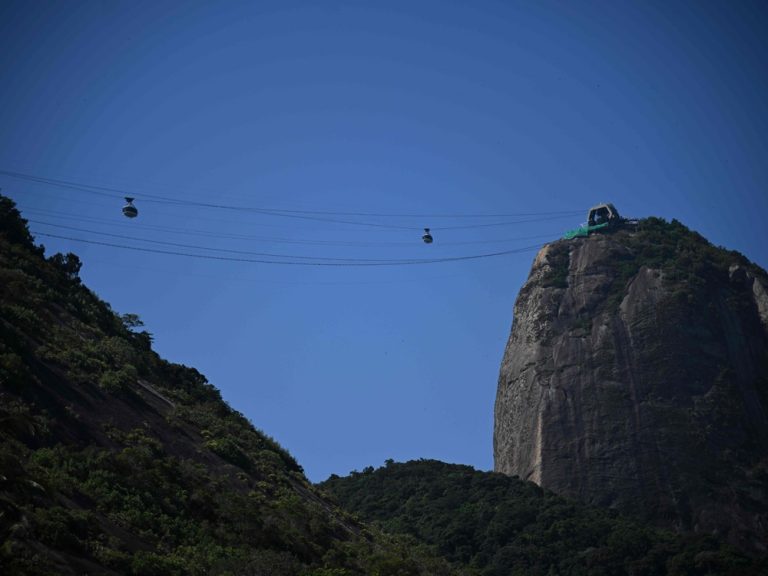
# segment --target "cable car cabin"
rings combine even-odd
[[[124,197],[127,203],[123,206],[122,211],[125,216],[129,218],[133,218],[137,217],[138,213],[137,208],[133,204],[134,198],[128,197]]]
[[[426,244],[430,244],[433,242],[433,238],[431,234],[430,233],[430,229],[428,228],[424,228],[425,232],[422,237],[423,242]]]
[[[591,208],[588,214],[588,219],[587,223],[589,227],[596,226],[602,224],[608,224],[611,226],[618,224],[621,220],[618,212],[614,205],[610,203],[606,203],[597,205]]]

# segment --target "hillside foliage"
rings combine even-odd
[[[611,293],[607,294],[605,300],[606,305],[617,307],[625,293],[628,283],[644,267],[660,271],[667,286],[673,289],[677,303],[693,307],[701,304],[709,286],[729,286],[729,268],[736,263],[754,275],[768,282],[768,277],[763,269],[751,262],[742,253],[713,245],[700,234],[691,230],[676,219],[670,221],[657,217],[648,217],[638,221],[635,226],[627,226],[599,232],[596,236],[615,235],[620,237],[624,251],[612,254],[615,259],[612,266],[614,274]],[[549,256],[550,268],[541,285],[547,287],[566,288],[570,262],[569,255],[570,248],[579,242],[590,242],[589,238],[571,240],[562,240],[551,244]]]
[[[389,462],[379,469],[368,468],[345,477],[333,476],[319,485],[337,498],[343,506],[392,534],[403,534],[435,546],[445,558],[479,576],[548,576],[557,575],[622,576],[757,575],[766,573],[768,564],[746,557],[712,537],[697,535],[678,535],[646,526],[608,510],[585,506],[543,490],[533,483],[495,473],[477,471],[470,467],[431,460],[420,460],[403,463]]]
[[[46,259],[43,247],[36,247],[23,219],[8,198],[0,197],[0,573],[12,575],[121,574],[139,576],[241,574],[272,576],[437,575],[454,573],[443,559],[435,559],[425,548],[372,531],[317,494],[292,456],[223,401],[218,390],[195,369],[165,361],[151,350],[152,338],[135,314],[117,314],[79,281],[81,262],[75,254],[56,254]]]

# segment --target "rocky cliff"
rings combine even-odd
[[[552,243],[541,249],[515,304],[512,331],[503,357],[495,407],[494,446],[495,470],[534,481],[543,487],[598,505],[614,507],[676,529],[718,533],[735,543],[757,552],[765,551],[768,517],[768,275],[738,253],[717,248],[680,224],[653,218],[611,233]]]

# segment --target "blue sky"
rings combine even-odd
[[[167,359],[197,367],[221,390],[226,400],[294,454],[313,481],[394,459],[433,458],[492,468],[492,413],[499,364],[511,324],[514,299],[535,254],[529,251],[475,260],[401,266],[294,266],[200,259],[76,242],[43,234],[187,253],[238,256],[234,251],[339,259],[424,259],[477,255],[541,245],[580,223],[591,204],[612,200],[624,215],[676,218],[718,244],[740,251],[765,268],[768,263],[765,222],[768,215],[767,8],[763,2],[85,2],[4,1],[0,7],[0,186],[18,205],[48,251],[74,251],[83,258],[83,280],[118,311],[138,313],[154,335],[156,348]],[[8,172],[97,186],[96,193],[11,177]],[[201,206],[193,203],[299,211],[316,219]],[[122,190],[136,197],[140,217],[130,222],[120,214]],[[429,247],[418,240],[424,226],[432,227],[436,242]],[[372,216],[322,215],[318,212],[367,213]],[[443,218],[479,214],[509,216]]]

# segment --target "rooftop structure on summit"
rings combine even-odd
[[[593,206],[588,212],[587,221],[578,228],[565,232],[564,239],[572,239],[578,237],[585,237],[594,232],[608,228],[613,228],[625,223],[629,223],[634,222],[621,217],[615,206],[611,203],[604,203]]]

